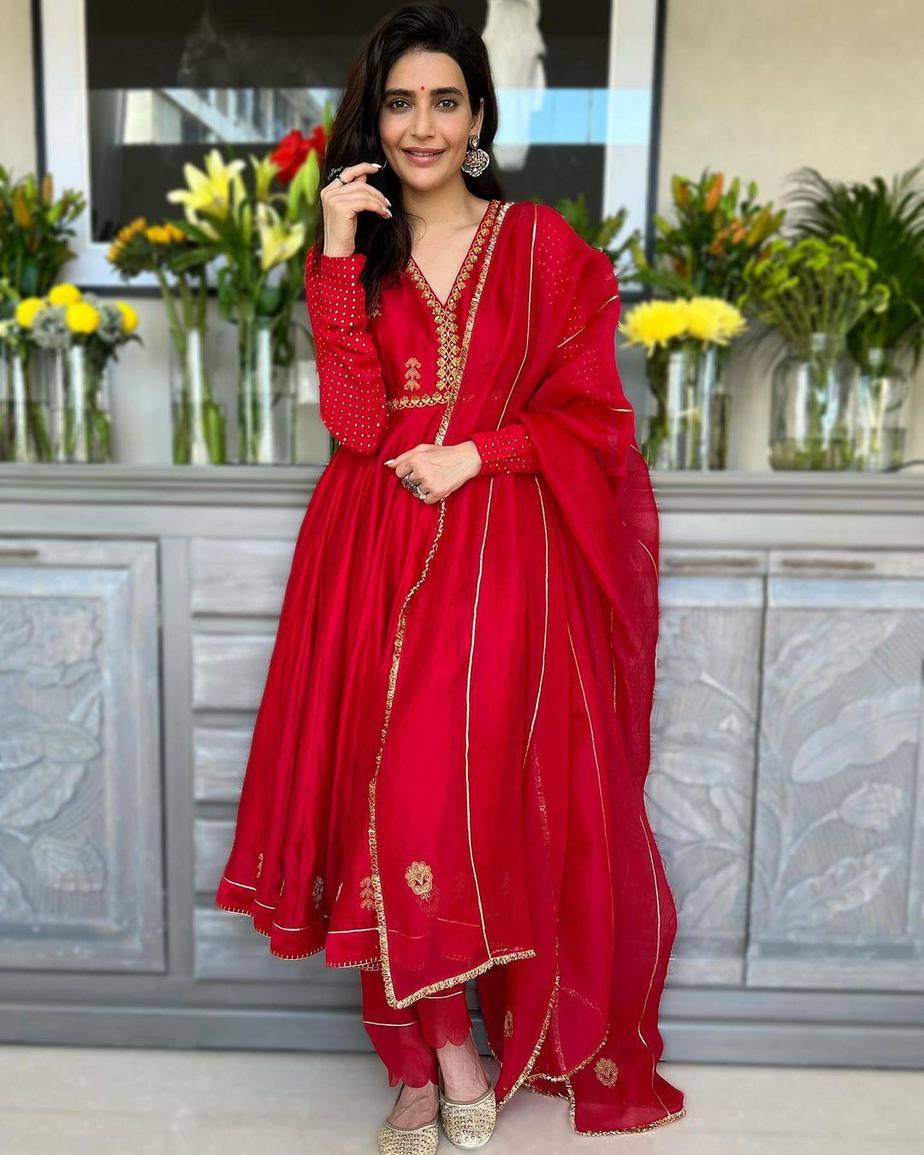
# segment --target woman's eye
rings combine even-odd
[[[388,101],[387,106],[390,109],[395,109],[399,105],[405,105],[408,103],[401,98],[394,98]],[[457,107],[458,101],[453,98],[444,98],[438,104],[442,104],[448,103],[453,108]]]

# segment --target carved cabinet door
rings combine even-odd
[[[875,553],[860,551],[780,551],[771,553],[764,650],[747,982],[756,986],[924,990],[924,790],[922,786],[922,671],[924,660],[924,560],[919,553]]]
[[[0,962],[0,967],[74,971],[163,972],[165,965],[159,694],[157,551],[156,542],[14,538],[0,539]]]

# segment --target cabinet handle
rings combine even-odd
[[[12,547],[8,548],[0,547],[0,562],[11,560],[17,560],[31,558],[39,557],[39,550],[32,547],[28,547],[16,548]]]
[[[781,562],[783,567],[792,568],[809,568],[825,570],[835,569],[857,571],[866,571],[875,570],[876,562],[858,559],[836,559],[796,558],[784,557]]]
[[[665,572],[688,569],[705,570],[754,569],[759,567],[762,559],[745,557],[718,557],[709,559],[697,558],[665,558],[663,568]]]

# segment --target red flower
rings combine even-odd
[[[312,150],[319,153],[319,163],[323,158],[326,141],[323,124],[317,124],[308,136],[303,135],[300,130],[293,130],[284,136],[270,156],[271,161],[279,167],[275,178],[283,185],[289,184]]]

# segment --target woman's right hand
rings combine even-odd
[[[366,180],[366,174],[378,172],[380,166],[371,162],[361,162],[343,168],[340,174],[344,182],[335,178],[320,189],[324,226],[324,254],[332,256],[349,256],[355,252],[355,237],[358,213],[362,211],[377,211],[387,219],[392,217],[390,202],[381,191],[369,185]]]

